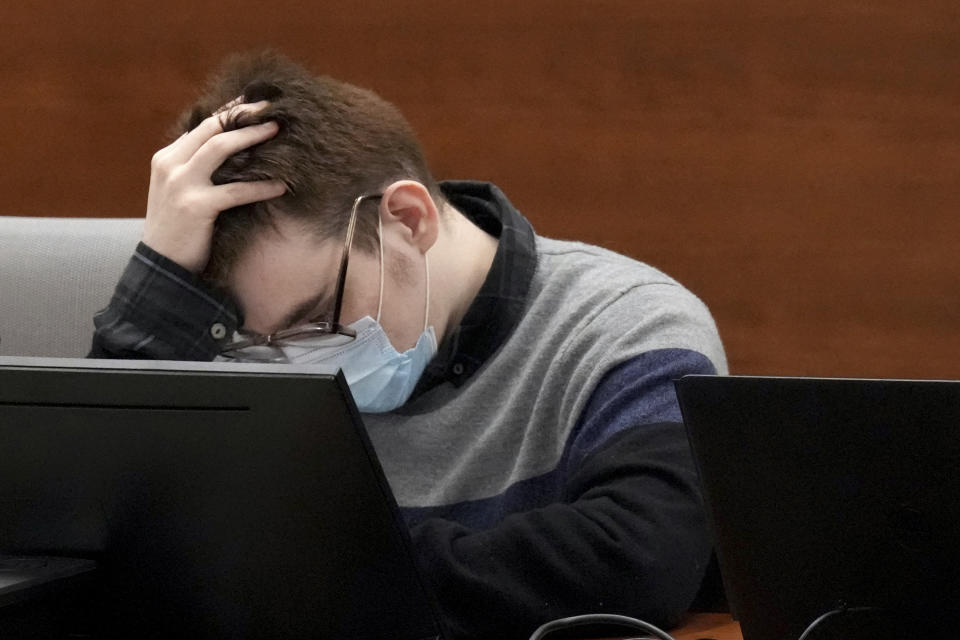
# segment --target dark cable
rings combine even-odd
[[[849,607],[844,603],[840,603],[838,607],[819,616],[811,623],[799,637],[798,640],[807,640],[812,632],[822,623],[826,620],[836,615],[846,613],[854,613],[870,611],[877,611],[881,608],[871,606],[855,607]]]
[[[655,626],[644,621],[626,616],[610,614],[589,614],[554,620],[544,624],[535,631],[529,640],[541,640],[549,633],[560,630],[565,630],[577,627],[591,625],[616,625],[651,634],[653,640],[675,640],[672,636]],[[641,637],[636,640],[646,640]]]

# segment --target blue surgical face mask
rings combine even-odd
[[[356,338],[348,344],[337,347],[313,347],[306,345],[286,345],[281,348],[289,363],[312,364],[325,364],[342,369],[358,408],[362,412],[378,413],[390,411],[404,404],[411,394],[427,365],[437,351],[437,342],[433,327],[426,328],[420,336],[415,346],[401,354],[394,348],[379,322],[367,315],[349,326],[357,332]]]
[[[364,317],[348,326],[356,331],[356,338],[347,344],[335,346],[329,344],[311,345],[309,340],[280,347],[287,362],[301,364],[326,364],[342,370],[360,412],[379,413],[394,410],[406,402],[430,361],[437,352],[437,342],[434,329],[428,326],[430,293],[429,264],[425,253],[424,260],[426,287],[424,311],[424,329],[414,347],[402,353],[395,349],[379,321],[382,308],[384,277],[383,237],[381,224],[379,236],[380,242],[380,286],[377,318]]]

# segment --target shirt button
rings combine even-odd
[[[458,376],[463,374],[464,370],[464,367],[462,363],[457,363],[453,365],[452,370],[454,374]]]
[[[226,335],[226,327],[221,323],[218,322],[213,324],[210,328],[210,334],[215,340],[219,340],[223,339]]]

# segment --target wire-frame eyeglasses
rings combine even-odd
[[[234,340],[224,346],[221,351],[220,356],[227,359],[237,359],[261,361],[281,361],[285,359],[281,347],[293,344],[300,346],[340,346],[350,342],[356,338],[356,331],[340,324],[340,319],[345,281],[353,239],[356,227],[359,207],[365,200],[375,200],[381,198],[383,194],[363,194],[354,200],[351,210],[344,241],[336,284],[333,314],[329,321],[313,318],[305,323],[266,335],[242,329],[238,330]]]

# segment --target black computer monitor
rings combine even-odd
[[[745,640],[888,640],[946,640],[960,633],[960,438],[960,381],[867,380],[730,376],[686,376],[675,383],[699,471],[729,599],[740,621]]]
[[[0,358],[0,554],[88,559],[97,562],[97,633],[105,637],[328,638],[436,638],[442,636],[434,602],[419,578],[406,530],[342,376],[310,366]]]

